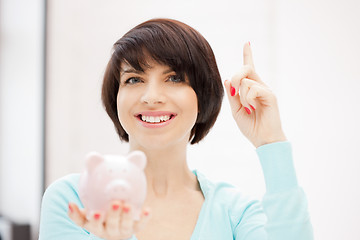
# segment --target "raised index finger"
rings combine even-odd
[[[248,42],[244,44],[243,51],[243,63],[244,65],[248,65],[252,67],[254,70],[255,68],[253,60],[252,51],[251,52],[250,42]]]

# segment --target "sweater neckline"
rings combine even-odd
[[[206,209],[209,201],[209,197],[210,191],[209,182],[205,176],[200,172],[196,169],[195,168],[192,172],[194,173],[199,183],[201,191],[202,191],[204,197],[204,201],[201,207],[201,208],[195,227],[191,236],[190,240],[198,240],[200,235],[203,223],[206,218],[206,213],[207,213]],[[136,235],[135,238],[137,240]]]
[[[199,239],[199,238],[204,220],[206,217],[206,210],[209,200],[209,183],[205,176],[196,169],[195,168],[192,172],[194,173],[197,178],[198,182],[199,182],[200,188],[202,192],[204,197],[204,201],[201,207],[201,208],[195,227],[191,236],[190,240],[195,240]]]

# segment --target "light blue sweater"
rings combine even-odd
[[[293,163],[291,146],[289,142],[279,142],[265,145],[256,149],[263,170],[266,186],[266,193],[261,202],[249,198],[240,193],[234,186],[226,183],[213,183],[197,170],[193,171],[199,181],[205,200],[201,209],[196,226],[190,240],[229,240],[233,239],[240,240],[313,240],[313,233],[308,211],[306,197],[303,191],[298,185]],[[69,201],[73,202],[82,207],[77,191],[77,186],[79,179],[79,174],[73,174],[62,178],[50,185],[43,196],[40,226],[40,240],[81,240],[100,239],[74,224],[67,215]],[[132,240],[136,240],[136,236],[133,236]]]

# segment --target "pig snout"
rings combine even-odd
[[[115,181],[111,181],[106,188],[105,192],[109,199],[126,200],[128,200],[129,195],[130,191],[130,187],[129,183],[123,180],[113,180]]]

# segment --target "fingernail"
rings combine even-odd
[[[95,213],[97,214],[94,214],[94,217],[97,221],[100,217],[100,214],[99,213]]]
[[[130,212],[129,211],[129,207],[123,207],[123,211],[126,213]]]
[[[249,104],[252,109],[255,110],[255,108],[251,105]]]
[[[251,45],[250,42],[251,41],[248,42],[249,46]]]
[[[71,205],[70,206],[70,202],[68,206],[70,212],[73,212],[73,209]]]
[[[249,110],[246,106],[245,108],[246,112],[249,114],[251,114],[250,108]]]
[[[112,206],[113,211],[114,210],[115,211],[119,209],[119,205],[115,204]]]
[[[230,92],[231,96],[234,96],[235,94],[235,88],[230,85]]]

